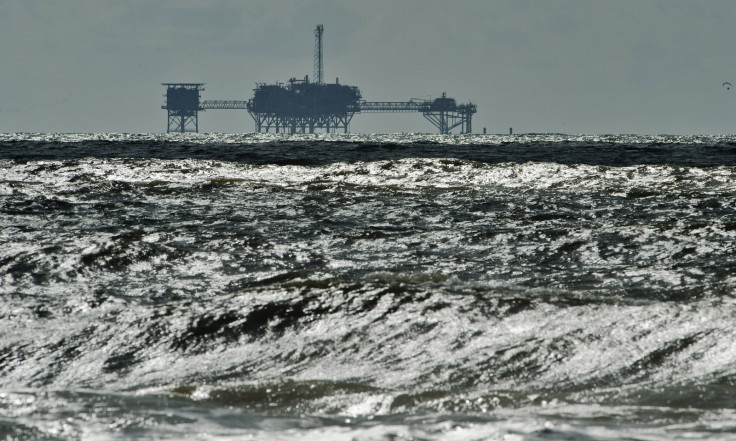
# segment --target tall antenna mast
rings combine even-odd
[[[314,76],[315,80],[319,85],[323,84],[324,80],[323,65],[323,42],[322,44],[323,36],[323,25],[319,24],[315,29],[315,43],[314,66]]]

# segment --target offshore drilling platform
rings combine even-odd
[[[364,101],[357,87],[336,83],[324,84],[323,55],[323,25],[318,25],[315,29],[314,72],[313,82],[306,76],[302,79],[291,78],[286,84],[272,84],[258,83],[251,100],[210,100],[200,101],[200,92],[204,90],[204,83],[161,83],[167,87],[166,102],[162,107],[168,114],[167,132],[199,132],[198,112],[213,109],[247,110],[255,122],[255,132],[293,133],[313,133],[317,130],[323,130],[327,133],[335,133],[339,130],[348,132],[350,122],[356,113],[398,113],[419,112],[438,129],[440,134],[450,134],[453,129],[460,128],[460,133],[472,133],[472,116],[477,110],[476,104],[457,104],[455,100],[443,93],[441,97],[431,100],[389,101]]]

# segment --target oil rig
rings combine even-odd
[[[313,133],[317,130],[323,130],[327,133],[335,133],[340,130],[348,132],[350,123],[355,113],[402,113],[419,112],[438,129],[440,134],[449,134],[458,127],[463,134],[472,133],[472,118],[478,107],[473,103],[457,104],[454,98],[447,97],[444,92],[440,98],[426,100],[392,101],[364,101],[357,87],[340,84],[338,80],[331,84],[324,83],[323,52],[324,25],[317,25],[315,29],[314,70],[313,82],[306,76],[302,79],[291,78],[286,84],[280,83],[273,84],[257,83],[251,100],[201,100],[200,92],[204,90],[204,83],[161,83],[167,88],[165,96],[166,101],[162,108],[168,113],[167,132],[199,132],[198,112],[213,109],[247,110],[254,121],[256,132],[293,133]]]

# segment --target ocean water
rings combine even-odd
[[[1,134],[0,139],[0,439],[17,440],[535,440],[736,440],[736,137],[523,135],[247,135]]]

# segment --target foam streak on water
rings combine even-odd
[[[736,137],[678,137],[529,135],[507,136],[354,135],[76,135],[6,134],[0,138],[0,435],[12,439],[243,439],[499,439],[725,439],[736,431],[735,269]]]

